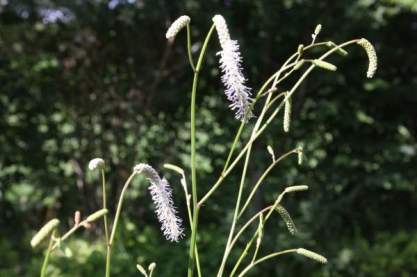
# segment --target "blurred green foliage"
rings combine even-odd
[[[295,160],[288,160],[275,170],[256,197],[251,213],[270,202],[286,184],[308,184],[309,192],[287,198],[284,203],[301,231],[298,237],[289,236],[278,216],[269,224],[262,253],[289,247],[303,247],[315,250],[329,258],[329,265],[321,266],[296,256],[288,256],[260,266],[249,274],[264,276],[416,276],[417,242],[416,218],[417,110],[417,0],[356,0],[324,1],[285,0],[147,1],[110,0],[76,1],[21,0],[0,2],[0,276],[37,276],[42,259],[42,250],[30,250],[29,239],[43,223],[55,216],[63,220],[62,231],[70,226],[74,210],[80,210],[85,215],[100,208],[100,187],[96,173],[87,172],[87,162],[94,157],[102,157],[107,163],[111,214],[122,185],[135,163],[148,162],[163,171],[162,163],[170,162],[187,168],[189,160],[188,112],[191,80],[191,72],[186,59],[184,34],[180,34],[175,44],[169,45],[164,38],[166,27],[180,14],[191,16],[194,46],[198,48],[214,14],[221,13],[227,20],[233,37],[239,40],[250,85],[256,89],[296,48],[299,43],[308,43],[316,23],[322,23],[323,29],[320,39],[338,42],[364,36],[375,44],[379,57],[379,69],[374,80],[365,80],[366,56],[360,48],[351,48],[346,58],[334,57],[329,60],[340,68],[336,73],[318,71],[311,76],[295,96],[292,129],[289,136],[284,135],[278,119],[264,138],[254,145],[253,163],[249,170],[248,188],[268,164],[267,144],[271,144],[278,154],[302,144],[307,158],[304,166],[297,168]],[[174,244],[166,242],[160,234],[147,190],[138,177],[130,189],[114,251],[113,272],[115,276],[138,276],[135,264],[157,263],[156,276],[184,276],[187,258],[187,240]],[[213,41],[203,70],[198,99],[198,148],[199,192],[206,191],[217,176],[238,124],[225,104],[215,54],[219,46]],[[218,266],[227,235],[239,171],[235,171],[204,208],[201,217],[200,255],[206,277]],[[102,276],[104,268],[104,251],[102,243],[102,226],[98,224],[91,230],[77,233],[51,261],[50,276]],[[185,206],[178,176],[163,172],[173,185],[181,216],[185,217]]]

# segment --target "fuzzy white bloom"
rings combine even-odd
[[[284,192],[286,193],[297,192],[304,191],[308,190],[309,187],[305,185],[300,185],[296,186],[292,186],[285,188]]]
[[[291,100],[289,97],[285,102],[284,109],[283,126],[283,130],[288,133],[290,129],[291,115]]]
[[[245,85],[246,78],[243,76],[241,63],[242,59],[239,52],[239,46],[236,40],[229,40],[219,53],[220,57],[220,67],[223,74],[221,79],[225,87],[225,93],[228,100],[232,103],[228,106],[235,112],[235,118],[242,121],[250,119],[252,116],[251,105],[252,101],[251,94],[251,89]]]
[[[99,158],[95,158],[91,160],[88,165],[89,170],[93,171],[94,170],[98,168],[103,168],[105,163],[103,159]]]
[[[304,157],[303,151],[303,147],[299,146],[296,151],[297,151],[298,165],[302,165],[303,161],[303,155]]]
[[[297,229],[294,222],[291,217],[289,213],[283,206],[278,204],[276,207],[276,211],[280,214],[281,217],[284,221],[290,234],[294,235],[297,233]]]
[[[212,19],[213,23],[214,21],[215,26],[219,39],[222,49],[225,46],[227,42],[231,40],[231,39],[227,25],[225,19],[220,15],[215,15]]]
[[[182,29],[190,22],[190,17],[186,16],[187,15],[182,15],[174,21],[168,29],[166,33],[166,38],[169,39],[173,39],[178,33]]]
[[[321,31],[322,27],[322,26],[323,25],[319,24],[315,27],[314,34],[315,35],[317,36]]]
[[[251,105],[252,101],[251,94],[251,89],[245,85],[246,80],[242,71],[242,58],[239,49],[238,41],[231,39],[225,20],[221,15],[215,15],[213,19],[222,50],[218,54],[220,57],[220,68],[223,74],[221,79],[225,87],[225,93],[228,100],[232,103],[228,106],[235,112],[235,117],[239,120],[246,121],[252,117]]]
[[[155,207],[155,212],[159,221],[162,224],[161,229],[163,233],[167,240],[172,241],[178,241],[183,235],[183,228],[181,227],[182,221],[178,216],[177,218],[177,212],[173,202],[172,195],[172,190],[165,178],[161,179],[156,171],[150,165],[141,163],[135,166],[134,169],[135,172],[144,174],[150,182],[149,190],[153,200]]]
[[[363,38],[356,42],[365,50],[368,57],[369,62],[368,67],[367,74],[367,78],[373,78],[374,75],[377,69],[377,63],[378,65],[377,59],[377,55],[374,47],[367,39]]]
[[[326,262],[327,264],[327,259],[323,256],[312,251],[302,248],[298,248],[296,251],[297,254],[302,255],[309,258],[321,263],[325,264]]]

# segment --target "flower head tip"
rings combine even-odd
[[[173,22],[168,29],[166,33],[166,38],[169,39],[174,39],[177,34],[190,22],[190,17],[185,15],[182,15]]]

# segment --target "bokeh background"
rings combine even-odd
[[[100,187],[97,172],[88,172],[87,165],[90,158],[101,157],[106,161],[109,184],[110,210],[113,215],[118,194],[133,165],[139,162],[149,162],[168,178],[174,188],[174,196],[181,215],[185,218],[185,204],[178,177],[161,166],[167,162],[177,164],[189,171],[189,105],[192,73],[187,63],[184,32],[172,46],[164,39],[166,29],[178,15],[187,14],[192,18],[193,49],[198,50],[215,14],[220,13],[226,18],[233,37],[240,42],[248,84],[256,90],[301,43],[309,43],[316,23],[324,25],[319,40],[342,42],[353,38],[366,37],[375,44],[379,57],[379,67],[375,79],[365,79],[367,63],[365,52],[359,47],[350,48],[348,57],[333,56],[330,60],[340,68],[334,73],[318,70],[310,76],[295,96],[292,126],[289,135],[283,133],[281,119],[277,119],[264,137],[255,144],[253,162],[249,168],[248,188],[268,164],[267,143],[280,153],[303,144],[307,160],[300,168],[292,158],[274,170],[251,206],[250,214],[269,204],[282,188],[290,184],[310,185],[310,191],[285,198],[285,203],[300,231],[298,236],[290,236],[278,215],[269,222],[262,253],[292,247],[305,247],[323,254],[330,260],[325,266],[291,255],[260,265],[249,276],[417,276],[417,169],[417,0],[314,0],[226,0],[208,1],[186,0],[89,0],[54,1],[42,0],[0,0],[0,276],[37,276],[42,260],[42,249],[31,250],[29,242],[34,232],[53,216],[61,219],[61,232],[71,226],[74,210],[80,210],[85,215],[100,208]],[[156,276],[185,276],[189,228],[184,241],[169,244],[161,235],[144,180],[137,178],[129,190],[113,256],[113,276],[140,276],[134,265],[157,262]],[[219,75],[216,53],[220,47],[214,39],[210,44],[198,92],[198,167],[199,191],[206,191],[218,175],[234,134],[239,124],[228,109]],[[212,276],[220,261],[232,214],[238,169],[204,206],[200,222],[200,255],[205,276]],[[79,232],[65,243],[63,250],[52,257],[49,276],[102,276],[104,271],[104,249],[102,243],[102,224],[96,224],[91,230]],[[294,80],[289,80],[281,89],[288,87]]]

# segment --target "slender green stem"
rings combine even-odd
[[[189,195],[187,185],[186,179],[183,169],[181,175],[182,176],[183,184],[183,188],[185,196],[188,217],[191,230],[192,230],[193,227],[192,222],[193,222],[192,217],[192,213],[189,199]],[[198,276],[200,277],[202,276],[199,258],[198,249],[196,244],[195,255],[197,271]]]
[[[250,148],[246,153],[247,153],[245,160],[242,174],[237,198],[231,227],[229,232],[229,236],[227,241],[226,246],[222,260],[217,276],[219,277],[222,276],[226,262],[230,252],[229,247],[229,245],[233,237],[235,228],[237,221],[238,212],[240,207],[241,198],[242,196],[245,178],[249,161],[251,150]]]
[[[252,245],[248,243],[240,256],[237,262],[233,268],[231,273],[230,276],[231,277],[233,277],[238,269],[240,264],[249,252],[249,250],[251,246]]]
[[[241,227],[239,231],[236,235],[231,242],[230,247],[231,248],[232,248],[246,228],[259,216],[260,216],[264,215],[262,214],[268,211],[267,215],[263,218],[262,223],[263,224],[265,224],[277,206],[278,206],[286,192],[284,190],[278,197],[274,203],[274,204],[265,208],[256,214]],[[258,228],[255,232],[254,236],[258,235],[259,230]]]
[[[105,173],[104,168],[101,168],[102,186],[102,203],[103,209],[107,209],[107,201],[106,188],[106,184]],[[103,218],[104,222],[105,233],[105,237],[106,245],[107,245],[109,241],[108,226],[108,216],[106,213]]]
[[[104,222],[105,231],[106,251],[106,257],[105,276],[108,277],[110,276],[110,266],[111,248],[109,245],[109,239],[108,220],[108,216],[106,213],[103,218]],[[102,201],[103,209],[107,209],[107,201],[106,184],[105,173],[104,168],[101,169],[102,181]]]
[[[115,234],[117,229],[117,227],[121,212],[124,199],[124,195],[129,185],[133,179],[136,174],[136,172],[133,172],[129,177],[125,183],[124,185],[121,193],[119,199],[114,220],[110,237],[109,241],[109,245],[112,245],[114,241]]]
[[[238,277],[242,277],[250,270],[255,266],[260,263],[270,259],[284,254],[296,252],[298,250],[296,249],[290,249],[282,251],[279,252],[275,252],[267,255],[263,257],[248,265],[238,276]]]
[[[253,256],[251,260],[251,263],[253,263],[256,259],[257,256],[262,242],[264,230],[263,231],[264,227],[263,215],[262,214],[259,216],[258,233],[257,239],[256,246]]]
[[[267,176],[272,169],[281,161],[290,155],[295,153],[296,154],[297,153],[296,149],[294,149],[290,151],[281,156],[270,164],[270,165],[264,172],[258,180],[257,182],[250,193],[245,203],[240,211],[238,215],[238,217],[239,219],[248,206],[252,198],[263,181]]]
[[[241,123],[234,139],[231,147],[226,161],[224,167],[222,171],[222,175],[225,172],[229,164],[232,157],[238,141],[245,125],[244,121],[243,123],[242,121]]]
[[[252,143],[246,153],[240,184],[233,217],[228,239],[226,244],[226,248],[224,252],[223,258],[217,276],[219,277],[223,275],[224,268],[226,264],[227,259],[230,253],[230,243],[233,237],[236,224],[237,224],[238,216],[243,190],[245,180],[250,158],[252,147]],[[255,135],[266,113],[269,101],[271,100],[272,94],[269,94],[265,102],[264,107],[252,131],[251,138]]]
[[[189,261],[187,273],[188,277],[192,277],[194,269],[194,258],[196,250],[197,231],[198,223],[199,208],[198,203],[197,189],[196,166],[196,123],[195,119],[196,111],[196,97],[198,84],[199,74],[210,38],[215,28],[214,25],[212,25],[206,37],[202,48],[199,57],[194,73],[191,101],[191,144],[191,174],[193,211],[192,224],[193,228],[191,230],[191,239],[189,253]]]
[[[189,24],[187,24],[187,49],[188,59],[191,67],[194,72],[195,72],[195,67],[192,55],[191,46],[192,48],[191,37],[191,28]]]
[[[61,237],[56,239],[54,244],[52,246],[51,251],[55,250],[59,245],[61,243],[67,239],[69,237],[76,231],[80,228],[84,226],[86,225],[84,224],[90,223],[86,220],[84,220],[77,224],[76,224],[70,229]]]
[[[105,276],[108,277],[110,276],[110,270],[111,266],[110,268],[111,260],[111,252],[112,248],[109,243],[108,245],[107,243],[106,251],[107,249],[106,254],[106,261]]]
[[[231,244],[232,248],[236,242],[241,235],[250,225],[256,218],[262,216],[263,214],[264,213],[268,211],[267,215],[263,218],[262,222],[263,226],[266,223],[273,212],[279,204],[286,193],[287,193],[285,189],[277,198],[273,205],[270,206],[265,208],[256,214],[249,220],[244,224],[234,238]],[[234,274],[237,270],[240,264],[246,256],[255,239],[260,231],[259,227],[254,233],[249,241],[246,245],[244,250],[241,254],[231,273],[230,277],[234,276]]]
[[[295,84],[285,98],[268,119],[256,134],[252,139],[252,137],[246,145],[242,150],[240,154],[236,157],[234,161],[226,171],[221,177],[221,181],[240,159],[243,155],[243,153],[249,150],[253,142],[265,129],[275,117],[285,102],[295,91],[309,74],[313,70],[315,66],[311,65],[304,73],[300,78]],[[343,47],[357,42],[357,40],[351,40],[335,47],[328,51],[319,58],[319,60],[322,60],[334,52]],[[238,262],[233,269],[232,276],[248,251],[253,241],[256,236],[257,232],[255,234],[247,245],[244,251],[240,257],[239,256]],[[219,186],[215,184],[212,191],[209,191],[206,195],[202,200],[206,200],[215,189]],[[312,44],[305,48],[306,49],[318,45],[322,45],[323,43],[317,44]],[[274,83],[278,82],[278,74],[274,76]],[[268,218],[272,211],[271,210],[265,220]],[[271,78],[266,81],[266,83],[270,82]],[[295,53],[289,60],[296,55]],[[257,94],[262,96],[262,93]],[[278,198],[282,198],[282,195]],[[266,87],[264,84],[263,88]]]
[[[124,185],[121,193],[119,199],[115,216],[108,244],[107,245],[106,266],[106,271],[105,276],[108,277],[110,276],[111,252],[117,227],[121,212],[124,199],[124,195],[127,189],[133,178],[136,174],[136,172],[133,172],[129,177],[125,183]]]
[[[51,250],[55,250],[61,242],[65,241],[66,239],[82,226],[81,223],[80,224],[76,224],[54,243]]]
[[[50,238],[49,243],[44,259],[40,274],[40,277],[44,277],[45,276],[48,263],[50,254],[52,250],[53,241],[56,230],[56,228],[52,233]]]

